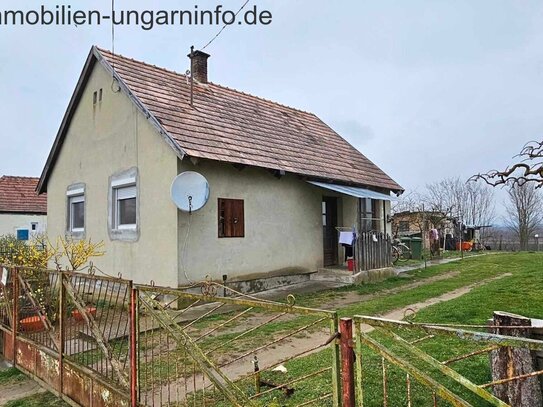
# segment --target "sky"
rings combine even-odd
[[[467,178],[475,173],[504,168],[527,141],[540,138],[543,131],[543,3],[539,1],[398,1],[250,0],[247,6],[270,11],[273,21],[267,26],[231,25],[205,51],[211,54],[208,77],[213,82],[315,113],[386,172],[408,191],[422,190],[425,184],[453,176]],[[111,24],[105,23],[100,26],[0,26],[0,174],[38,176],[41,172],[89,50],[93,44],[112,50]],[[219,30],[220,26],[182,26],[177,25],[146,30],[133,26],[116,26],[115,31],[115,52],[181,72],[189,68],[188,52],[191,45],[201,49]],[[204,1],[190,0],[116,0],[116,9],[166,10],[215,8],[217,4],[236,11],[245,0]],[[37,1],[2,0],[0,9],[37,9],[41,4],[53,8],[63,4],[82,9],[96,9],[109,13],[111,0]],[[497,191],[498,214],[502,213],[503,191]]]

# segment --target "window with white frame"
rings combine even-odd
[[[85,200],[84,189],[79,189],[75,190],[69,190],[67,194],[68,196],[68,231],[73,232],[84,232],[85,226]]]
[[[136,188],[135,179],[113,185],[112,195],[113,199],[113,225],[114,229],[135,229],[137,225],[137,188]]]

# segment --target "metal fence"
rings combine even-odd
[[[518,330],[520,326],[502,326],[446,325],[415,323],[407,321],[393,321],[374,317],[354,316],[355,351],[356,359],[355,368],[351,370],[353,387],[344,390],[350,391],[353,402],[349,406],[388,406],[405,405],[409,406],[430,405],[476,406],[489,405],[505,407],[510,405],[497,397],[499,387],[509,383],[525,381],[531,379],[536,381],[536,389],[540,386],[537,378],[543,371],[536,370],[529,366],[530,373],[515,374],[514,360],[508,360],[508,367],[505,378],[493,378],[487,383],[477,384],[468,376],[454,369],[454,365],[461,362],[469,363],[478,358],[484,358],[483,364],[488,366],[490,354],[503,349],[507,355],[511,355],[511,349],[524,349],[528,352],[536,350],[543,350],[543,341],[496,334],[485,331],[498,328],[502,331],[510,329]],[[454,340],[471,343],[470,352],[453,356],[445,360],[438,360],[438,356],[432,356],[443,343],[454,352]],[[517,406],[526,404],[511,404]]]
[[[338,318],[335,312],[298,307],[293,296],[283,303],[247,296],[214,282],[204,282],[180,289],[140,285],[133,285],[131,281],[82,273],[0,266],[5,284],[0,284],[0,328],[3,332],[3,354],[19,368],[70,404],[83,406],[106,405],[158,406],[167,405],[230,406],[267,405],[273,398],[291,406],[318,405],[339,406],[339,363]],[[301,399],[295,388],[316,377],[323,388],[312,400]],[[322,350],[327,354],[310,369],[300,366],[298,358],[316,353]]]
[[[543,371],[508,359],[517,354],[531,360],[530,351],[543,351],[543,341],[502,335],[520,330],[518,325],[476,326],[425,324],[363,316],[338,320],[337,312],[298,307],[292,295],[283,303],[243,294],[218,283],[207,281],[176,289],[151,285],[136,285],[127,280],[73,272],[0,267],[0,325],[3,354],[19,368],[74,406],[267,406],[273,403],[284,406],[408,406],[435,405],[474,406],[482,405],[509,406],[505,401],[511,391],[501,391],[511,383],[527,383],[539,388],[537,378]],[[488,370],[489,356],[492,361],[492,375],[486,383],[477,384],[468,374],[454,369],[455,364],[484,358]],[[468,353],[451,355],[445,359],[435,352],[444,346],[455,352],[455,343],[451,339],[471,343]],[[501,357],[507,361],[505,372],[494,372],[495,361]],[[517,394],[529,393],[521,386]]]
[[[139,399],[142,404],[150,406],[171,405],[234,406],[267,405],[275,398],[282,405],[298,406],[311,405],[339,406],[339,347],[337,342],[338,320],[335,312],[299,307],[294,304],[294,297],[289,296],[289,303],[281,303],[248,296],[213,282],[204,282],[188,287],[184,290],[150,286],[138,286],[136,290],[138,299],[138,333]],[[311,400],[301,399],[296,390],[303,382],[317,377],[323,390]],[[300,365],[295,359],[327,349],[327,355],[312,367]]]

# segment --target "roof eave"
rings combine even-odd
[[[41,211],[32,211],[14,210],[0,210],[0,214],[5,215],[37,215],[35,216],[43,215],[47,215],[47,212]]]

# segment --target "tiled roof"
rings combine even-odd
[[[22,213],[43,214],[47,214],[47,194],[37,195],[36,189],[39,178],[30,177],[8,176],[2,176],[0,179],[0,213]]]
[[[186,76],[121,56],[114,55],[114,69],[130,90],[158,121],[184,152],[189,156],[284,171],[316,179],[384,188],[400,192],[402,188],[379,168],[312,113],[302,111],[211,83],[194,83],[194,108],[190,104],[190,87]],[[98,51],[113,66],[113,54],[104,50]]]

